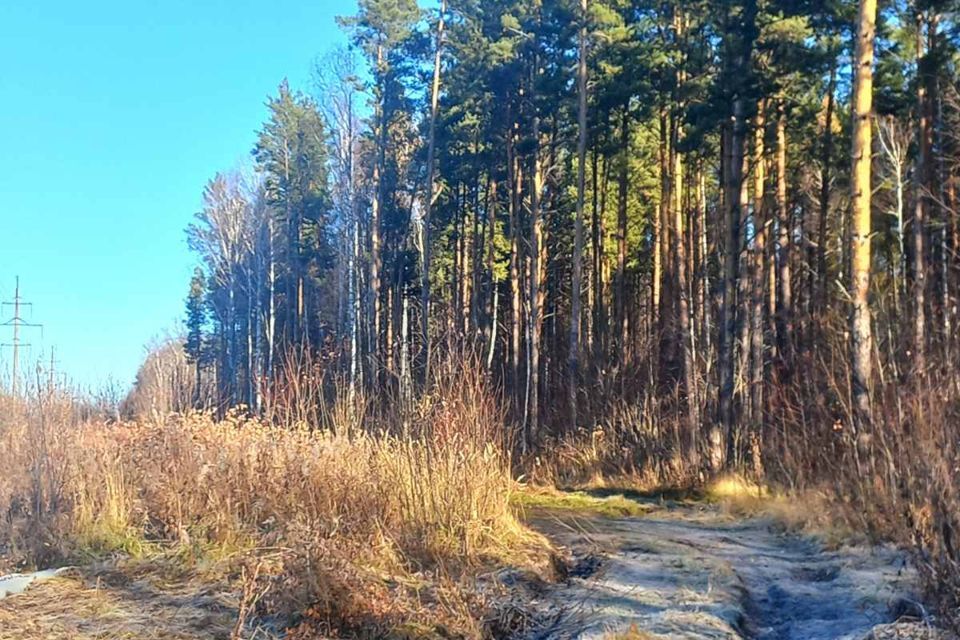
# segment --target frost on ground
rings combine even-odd
[[[0,576],[0,600],[8,596],[22,593],[33,583],[55,577],[69,570],[69,568],[61,568],[59,569],[50,569],[28,573],[18,573]]]
[[[644,516],[615,519],[577,509],[538,513],[530,522],[580,559],[566,581],[555,586],[538,583],[534,638],[564,640],[612,639],[911,640],[946,638],[927,627],[917,593],[916,577],[904,554],[890,547],[825,547],[812,537],[783,533],[765,519],[737,519],[725,515],[717,506],[688,505],[655,508]],[[0,601],[0,640],[17,638],[90,639],[146,637],[179,639],[232,637],[238,614],[237,594],[226,585],[194,575],[174,565],[128,562],[118,569],[91,567],[37,582],[21,594]],[[20,588],[20,577],[5,586]],[[266,631],[254,637],[275,637]],[[521,602],[525,616],[528,602]]]
[[[236,596],[228,587],[213,580],[199,580],[174,566],[130,563],[120,563],[119,568],[94,566],[66,571],[41,572],[40,579],[34,580],[18,593],[0,600],[0,640],[40,639],[49,640],[128,640],[134,638],[150,638],[158,640],[192,640],[197,638],[229,640],[237,618]],[[261,640],[268,634],[259,634]]]
[[[719,508],[704,506],[675,506],[640,518],[608,519],[539,515],[532,523],[575,554],[587,554],[586,570],[548,592],[539,604],[550,611],[558,622],[539,636],[545,638],[589,639],[602,638],[661,638],[684,639],[745,638],[764,640],[847,640],[933,637],[924,624],[888,625],[906,615],[923,616],[923,610],[918,601],[916,578],[903,553],[888,547],[845,547],[831,551],[811,537],[784,533],[764,519],[735,520],[723,515]]]

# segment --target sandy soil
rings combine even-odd
[[[917,593],[916,577],[903,553],[888,547],[844,547],[832,551],[812,537],[784,533],[764,519],[735,520],[726,516],[717,507],[701,506],[672,506],[642,517],[618,519],[574,518],[557,513],[537,515],[531,523],[582,559],[570,580],[544,593],[539,603],[556,622],[537,635],[542,638],[664,638],[685,639],[744,638],[763,640],[820,640],[941,637],[927,628]],[[914,622],[889,623],[913,616]]]

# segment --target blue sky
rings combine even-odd
[[[34,303],[33,320],[44,324],[43,336],[32,333],[33,347],[23,361],[34,361],[55,344],[59,367],[81,386],[96,386],[109,377],[122,384],[131,383],[148,341],[179,322],[194,260],[187,249],[184,230],[199,208],[203,184],[216,172],[247,162],[255,133],[265,116],[264,102],[285,76],[294,87],[309,89],[313,59],[347,40],[335,24],[335,16],[355,13],[354,0],[200,0],[92,0],[87,2],[10,0],[0,4],[0,180],[0,299],[10,299],[18,273],[24,298]],[[3,369],[9,370],[10,350],[0,352]],[[10,341],[4,329],[0,341]]]

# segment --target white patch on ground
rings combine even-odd
[[[539,637],[590,640],[632,633],[634,638],[793,640],[859,640],[869,637],[875,626],[894,621],[906,604],[918,601],[916,579],[903,553],[888,547],[849,547],[829,551],[813,538],[778,532],[766,519],[732,521],[713,508],[678,507],[649,516],[616,520],[594,519],[563,524],[546,520],[537,522],[553,539],[577,552],[593,549],[603,555],[599,570],[586,577],[575,577],[544,595],[543,606],[557,614],[558,622]]]
[[[57,569],[50,569],[29,573],[18,573],[0,576],[0,599],[13,595],[23,593],[32,583],[55,577],[69,570],[69,567]]]

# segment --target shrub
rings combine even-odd
[[[160,548],[211,558],[268,558],[273,571],[264,571],[265,579],[276,586],[263,604],[291,620],[307,612],[307,620],[332,627],[392,627],[418,617],[441,620],[469,634],[476,632],[473,598],[453,580],[462,570],[508,559],[539,541],[517,522],[509,505],[512,482],[509,457],[500,443],[503,423],[481,380],[462,374],[459,381],[436,387],[410,414],[384,416],[361,432],[272,425],[234,412],[219,421],[207,413],[177,414],[158,419],[131,423],[40,418],[28,405],[7,416],[0,428],[0,449],[7,452],[7,473],[0,477],[0,511],[6,515],[1,537],[24,563],[47,564],[66,557],[84,557],[119,551],[134,555]]]

